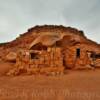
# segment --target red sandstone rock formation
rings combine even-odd
[[[86,43],[97,45],[100,47],[100,45],[95,42],[88,39],[86,37],[84,34],[84,32],[76,29],[74,28],[61,26],[53,25],[46,25],[42,26],[36,26],[32,28],[29,29],[28,32],[21,34],[20,35],[19,37],[18,37],[14,40],[10,42],[6,43],[2,43],[0,44],[0,48],[4,48],[7,49],[5,48],[10,49],[11,48],[12,49],[23,48],[27,48],[30,44],[31,43],[32,43],[35,38],[42,34],[48,33],[53,34],[60,34],[58,33],[63,34],[63,33],[67,34],[72,35],[73,39],[75,36],[80,36],[78,37],[83,38],[83,41],[84,39]]]
[[[12,41],[8,43],[4,43],[0,44],[0,58],[3,60],[7,60],[6,57],[11,52],[17,53],[20,49],[25,50],[29,50],[33,48],[33,49],[38,48],[38,49],[48,47],[52,45],[55,46],[55,45],[61,48],[61,52],[63,57],[63,64],[65,68],[65,69],[70,68],[76,68],[82,66],[80,67],[89,66],[91,65],[91,54],[95,54],[96,57],[96,54],[99,58],[100,52],[100,44],[98,44],[95,42],[91,40],[90,40],[85,36],[83,31],[78,30],[74,28],[61,26],[53,25],[45,25],[43,26],[36,26],[28,30],[29,31],[25,33],[20,35],[19,37]],[[95,65],[97,63],[96,61]]]

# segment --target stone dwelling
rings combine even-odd
[[[67,69],[93,69],[97,67],[100,67],[100,45],[90,40],[85,37],[82,31],[74,30],[76,29],[71,29],[61,26],[51,26],[47,25],[49,26],[39,26],[39,27],[35,29],[38,30],[34,32],[40,31],[37,33],[39,33],[37,37],[28,45],[26,49],[19,49],[16,54],[16,63],[14,69],[10,70],[8,74],[10,73],[17,74],[23,73],[34,74],[38,73],[42,74],[43,73],[47,74],[52,73],[62,73]],[[37,34],[35,33],[33,32],[33,34]],[[64,28],[63,30],[61,29]],[[34,31],[33,29],[32,31]],[[69,31],[70,30],[72,31]]]

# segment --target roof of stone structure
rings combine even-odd
[[[60,35],[60,38],[66,35],[68,36],[69,35],[71,36],[71,40],[75,40],[80,41],[80,40],[82,37],[87,44],[87,41],[89,45],[96,45],[94,46],[100,47],[100,45],[97,43],[91,40],[90,40],[87,38],[86,37],[84,34],[84,32],[75,28],[62,26],[63,25],[42,25],[40,26],[36,26],[31,28],[26,32],[23,34],[22,34],[14,40],[10,42],[6,43],[0,44],[0,47],[10,48],[12,49],[16,49],[14,50],[21,48],[26,48],[35,43],[37,43],[34,41],[39,41],[39,38],[37,38],[41,35],[54,35],[53,38],[54,39],[55,39],[54,36],[57,35],[57,36]],[[51,44],[55,42],[48,42],[48,44],[52,43]],[[53,39],[48,39],[51,40]],[[52,40],[55,41],[57,40]]]
[[[67,33],[71,33],[79,35],[85,37],[84,32],[75,28],[71,27],[66,27],[62,25],[41,25],[39,26],[40,25],[33,27],[29,29],[28,28],[28,32],[32,33],[30,32],[39,33],[48,32],[55,33],[53,32],[57,33],[55,32],[60,33],[61,33],[61,34],[66,32]]]

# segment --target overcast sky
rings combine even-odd
[[[91,39],[92,39],[97,42],[100,43],[100,4],[100,0],[0,0],[0,42],[4,42],[13,40],[14,39],[20,34],[26,31],[27,31],[27,29],[32,27],[35,25],[51,24],[55,24],[59,25],[60,24],[77,28],[84,31],[86,36]]]

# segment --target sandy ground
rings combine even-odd
[[[11,69],[14,67],[13,64],[7,62],[5,63],[4,61],[0,61],[0,76],[1,76],[8,72],[10,68]]]
[[[56,76],[46,76],[42,75],[34,76],[35,75],[28,76],[24,75],[18,76],[12,77],[14,76],[1,76],[6,72],[7,72],[9,68],[13,67],[11,64],[2,62],[0,64],[0,75],[1,73],[0,80],[0,100],[100,100],[100,69],[92,70],[71,71],[66,71],[68,72],[64,75]]]
[[[33,76],[27,76],[23,75],[23,76],[10,77],[4,76],[0,77],[0,100],[100,100],[100,69],[93,71],[94,70],[89,71],[68,71],[66,75],[58,76],[46,76],[40,75],[36,76],[32,75]]]

